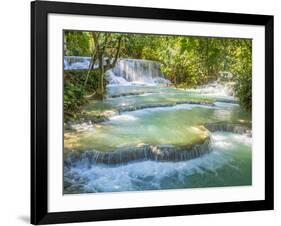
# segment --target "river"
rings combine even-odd
[[[106,116],[106,120],[97,123],[89,122],[72,125],[72,130],[65,130],[64,153],[64,194],[133,191],[169,189],[251,185],[252,179],[252,161],[251,114],[240,107],[228,83],[216,81],[193,89],[182,89],[174,88],[161,72],[159,64],[152,61],[123,59],[118,61],[116,67],[106,73],[108,82],[107,89],[107,97],[103,100],[92,100],[82,109],[85,113],[94,115],[101,114]],[[80,70],[82,66],[78,62],[74,62]],[[85,59],[82,64],[88,65]]]

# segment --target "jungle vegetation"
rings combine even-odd
[[[179,36],[117,33],[93,32],[65,31],[64,36],[64,56],[91,56],[91,63],[89,69],[82,72],[68,71],[64,71],[64,108],[65,112],[70,114],[86,101],[84,96],[93,95],[101,99],[105,92],[106,82],[104,76],[105,71],[115,66],[118,58],[127,58],[152,60],[160,62],[162,71],[175,87],[187,88],[205,84],[218,78],[220,72],[230,72],[233,76],[235,95],[239,100],[241,106],[247,110],[251,110],[252,104],[252,41],[249,39],[202,37]],[[92,65],[98,65],[95,69]]]

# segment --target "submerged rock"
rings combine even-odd
[[[68,167],[64,167],[64,173],[63,186],[64,194],[68,194],[83,193],[84,191],[84,186],[87,182],[87,180],[79,175],[79,173],[71,171]]]
[[[228,99],[220,98],[216,98],[215,101],[216,102],[228,103],[233,104],[239,104],[239,101],[235,99]]]
[[[126,112],[139,110],[151,108],[166,107],[172,107],[177,105],[186,104],[193,104],[209,106],[215,106],[212,102],[198,101],[176,101],[178,102],[170,103],[158,103],[148,104],[136,106],[128,106],[121,108],[118,110],[119,114],[123,112]]]
[[[148,91],[150,92],[141,91],[139,92],[134,92],[120,93],[116,94],[108,95],[108,98],[116,98],[120,97],[133,96],[141,95],[146,94],[152,94],[157,92]]]
[[[230,132],[240,134],[246,134],[244,133],[251,135],[251,129],[245,125],[236,123],[221,122],[218,122],[214,123],[208,123],[204,124],[204,127],[208,129],[209,131],[214,132],[219,131],[226,132]]]
[[[68,167],[81,163],[92,165],[94,163],[112,164],[116,165],[126,163],[133,161],[145,160],[162,161],[184,161],[196,158],[202,156],[210,151],[210,137],[208,136],[200,142],[194,144],[190,144],[178,146],[172,145],[143,145],[131,147],[119,148],[114,151],[110,152],[103,152],[94,150],[90,151],[85,151],[78,154],[75,152],[68,153],[64,160],[64,165]]]
[[[108,121],[110,116],[112,116],[117,113],[113,111],[107,114],[106,115],[107,111],[103,114],[92,115],[90,114],[83,114],[79,115],[79,119],[71,121],[64,123],[64,130],[71,131],[79,131],[77,132],[85,131],[93,127],[94,124],[96,124]]]

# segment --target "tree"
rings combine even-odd
[[[236,44],[234,52],[233,50],[234,58],[233,62],[230,68],[230,71],[236,76],[234,77],[235,83],[235,91],[236,95],[239,99],[241,104],[245,109],[250,110],[252,109],[252,44],[251,40],[243,39],[236,41]]]
[[[64,55],[67,56],[90,56],[91,52],[90,51],[90,37],[89,32],[71,31],[65,31],[64,36]]]
[[[232,73],[235,84],[235,94],[240,101],[241,105],[247,109],[251,109],[251,103],[252,51],[251,40],[242,39],[204,37],[177,36],[165,35],[126,34],[103,32],[88,32],[66,31],[64,47],[65,55],[91,56],[91,61],[89,69],[84,82],[85,89],[89,80],[89,76],[98,76],[98,87],[95,91],[99,96],[103,96],[105,89],[104,75],[106,70],[112,68],[116,65],[118,58],[127,58],[153,60],[160,62],[162,71],[165,75],[175,86],[188,87],[192,87],[207,83],[218,78],[220,71],[227,71]],[[93,71],[98,71],[98,73],[90,73]]]
[[[98,95],[103,95],[104,91],[104,75],[105,71],[109,69],[114,67],[116,64],[120,53],[122,40],[123,35],[109,33],[99,32],[91,32],[92,42],[92,56],[90,65],[84,85],[86,87],[90,72],[90,70],[93,70],[97,62],[98,68],[100,72],[99,87],[97,91]]]

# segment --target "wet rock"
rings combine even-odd
[[[72,185],[72,182],[70,178],[66,177],[64,177],[64,189],[66,189]]]
[[[83,117],[81,117],[77,120],[64,123],[64,130],[73,131],[83,131],[88,130],[88,129],[93,127],[94,124],[101,123],[109,120],[110,119],[106,116],[102,115],[83,115]]]
[[[123,112],[126,112],[139,110],[151,108],[166,107],[171,107],[182,104],[194,104],[201,105],[212,106],[216,106],[213,103],[201,101],[176,101],[178,102],[170,103],[163,103],[165,104],[158,103],[154,104],[150,104],[135,106],[128,106],[121,108],[118,110],[119,114]]]
[[[64,194],[73,194],[82,193],[86,192],[84,190],[84,186],[79,184],[79,185],[72,184],[71,186],[64,188]]]
[[[215,104],[213,103],[201,101],[177,101],[176,104],[189,104],[204,105],[211,106],[215,106]]]
[[[146,92],[143,91],[139,92],[134,92],[122,93],[110,95],[107,97],[111,98],[115,98],[129,96],[133,96],[145,94],[150,94],[155,93],[157,92],[150,92],[152,91]]]
[[[64,169],[64,175],[63,180],[64,194],[81,193],[84,191],[84,186],[87,182],[87,180],[78,173],[76,172],[71,171],[71,169],[65,168]]]
[[[233,104],[239,104],[239,101],[234,99],[226,99],[222,98],[219,98],[215,99],[215,102],[219,102]]]
[[[146,160],[161,161],[184,161],[202,156],[210,151],[210,137],[208,136],[203,140],[197,143],[179,146],[171,145],[148,145],[146,144],[138,146],[130,147],[119,148],[114,151],[110,152],[103,152],[94,150],[90,151],[85,151],[79,155],[77,159],[77,155],[73,157],[74,154],[69,154],[67,158],[64,160],[66,165],[68,166],[73,164],[74,165],[78,163],[86,165],[91,165],[94,163],[99,163],[111,165],[117,165],[134,161]]]
[[[226,132],[230,132],[240,134],[251,134],[251,129],[248,127],[244,125],[240,124],[232,123],[222,122],[219,122],[215,123],[208,123],[203,125],[210,131],[213,132],[219,131]]]

